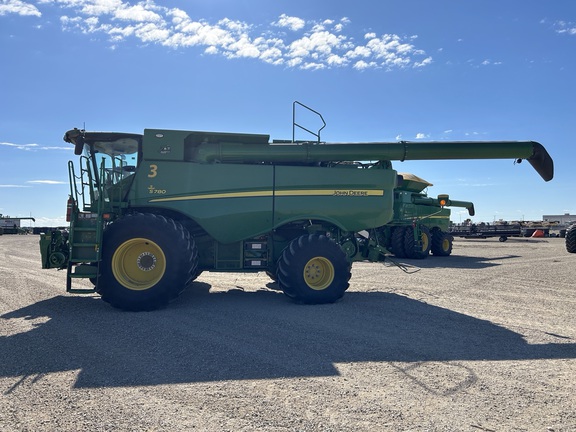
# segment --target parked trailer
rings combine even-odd
[[[503,225],[484,225],[472,224],[470,225],[455,225],[450,228],[449,232],[456,237],[469,238],[478,238],[485,239],[491,237],[499,237],[499,242],[505,242],[510,237],[521,237],[523,234],[523,230],[521,224]]]

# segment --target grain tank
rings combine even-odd
[[[110,305],[127,310],[151,310],[165,306],[179,295],[202,272],[265,272],[271,274],[287,297],[302,303],[328,303],[340,299],[348,288],[352,263],[359,260],[377,261],[390,252],[387,246],[388,224],[394,220],[395,190],[398,185],[398,176],[390,161],[450,159],[526,159],[546,181],[553,178],[553,162],[542,145],[532,141],[468,142],[410,142],[328,143],[317,140],[306,142],[291,140],[271,141],[269,135],[156,129],[145,129],[143,133],[92,132],[74,129],[65,133],[64,140],[74,145],[81,164],[69,163],[70,191],[67,213],[70,224],[68,232],[53,231],[43,234],[40,241],[43,268],[67,269],[67,292],[97,292]],[[78,279],[89,279],[93,284],[92,290],[74,283]],[[404,247],[423,248],[416,234],[413,244]]]

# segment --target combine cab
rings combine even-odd
[[[68,203],[69,233],[56,231],[41,235],[42,268],[67,269],[67,292],[97,292],[110,305],[127,310],[150,310],[163,307],[178,296],[202,271],[241,272],[267,272],[289,298],[302,303],[328,303],[340,299],[348,288],[352,263],[359,260],[378,261],[395,249],[394,233],[404,230],[403,238],[409,238],[406,221],[416,219],[418,228],[412,231],[412,244],[404,242],[404,253],[428,249],[422,245],[424,226],[431,231],[431,246],[437,243],[441,255],[449,253],[446,236],[434,237],[435,230],[445,233],[446,227],[432,223],[434,215],[441,215],[444,210],[439,198],[430,213],[409,216],[405,209],[400,223],[395,219],[399,201],[409,194],[412,204],[425,207],[431,199],[405,187],[390,161],[446,159],[527,159],[547,182],[553,175],[553,163],[545,149],[536,142],[464,142],[324,143],[317,132],[313,141],[271,141],[268,135],[148,129],[142,134],[95,132],[73,129],[65,133],[64,140],[74,145],[81,164],[69,163],[71,191]],[[78,279],[90,279],[94,289],[77,288],[73,282]]]

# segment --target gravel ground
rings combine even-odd
[[[475,240],[456,239],[452,256],[403,261],[411,275],[391,264],[355,263],[350,287],[343,300],[332,305],[306,306],[293,304],[272,286],[266,275],[205,273],[166,310],[130,314],[113,309],[94,295],[66,295],[64,271],[41,270],[37,236],[0,235],[0,431],[13,431],[499,431],[576,431],[576,254],[566,253],[563,239],[513,238],[502,244],[497,239]]]

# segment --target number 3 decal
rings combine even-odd
[[[157,165],[153,164],[151,164],[150,167],[150,173],[148,174],[148,178],[153,178],[157,176]]]

